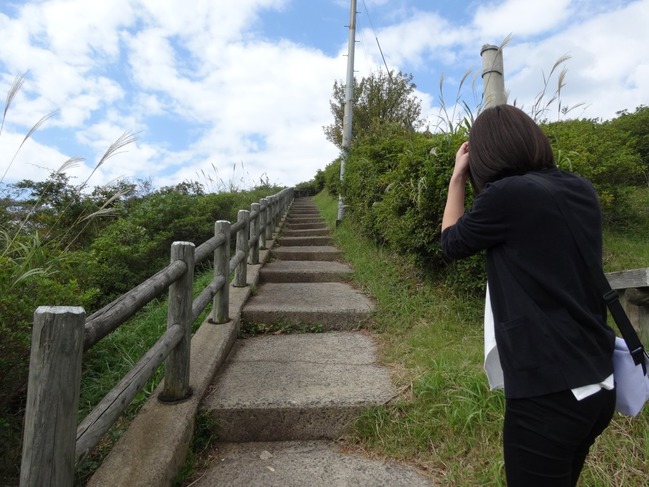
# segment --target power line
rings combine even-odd
[[[377,35],[369,13],[369,10],[365,2],[365,0],[362,0],[371,28],[374,34],[375,38],[381,57],[386,68],[386,69],[388,76],[391,76],[391,73],[389,69],[385,58]]]

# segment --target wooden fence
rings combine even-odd
[[[636,269],[624,271],[607,273],[606,276],[612,288],[618,292],[620,296],[620,301],[636,330],[642,343],[649,348],[649,268]]]
[[[164,387],[158,399],[172,404],[188,398],[192,393],[189,383],[189,366],[192,324],[209,304],[213,303],[209,322],[220,325],[229,321],[229,301],[230,273],[234,270],[233,287],[245,287],[247,278],[247,264],[259,264],[259,251],[272,237],[274,230],[293,199],[293,189],[289,188],[251,205],[251,210],[239,210],[236,223],[216,221],[215,236],[196,248],[192,242],[174,242],[171,247],[171,263],[147,280],[87,318],[82,307],[40,307],[35,311],[30,363],[20,482],[20,487],[49,485],[72,486],[77,463],[90,452],[143,388],[161,364],[165,362]],[[167,329],[153,346],[127,374],[77,426],[83,352],[116,329],[151,301],[169,290]],[[194,266],[207,260],[212,255],[214,260],[214,280],[193,300]],[[236,237],[236,250],[231,257],[231,237]]]

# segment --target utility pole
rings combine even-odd
[[[484,90],[484,98],[483,107],[487,108],[498,105],[505,104],[507,100],[504,83],[503,53],[500,47],[494,45],[484,44],[480,52],[482,59],[483,70],[482,74]]]
[[[342,220],[344,214],[345,208],[342,192],[342,186],[344,179],[345,164],[351,144],[352,130],[353,97],[354,87],[354,63],[355,41],[356,17],[356,0],[351,0],[349,29],[348,46],[348,56],[346,80],[345,101],[343,119],[342,148],[340,171],[340,183],[338,203],[338,211],[336,225],[339,225]]]

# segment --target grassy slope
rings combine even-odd
[[[403,395],[391,404],[368,412],[358,422],[349,442],[374,454],[398,458],[418,465],[427,470],[440,484],[457,486],[504,485],[504,467],[501,450],[501,432],[504,403],[502,392],[490,392],[482,370],[482,299],[458,295],[440,283],[418,273],[415,266],[364,240],[346,219],[334,232],[337,244],[353,267],[355,282],[376,300],[378,309],[372,324],[383,345],[383,361],[393,367],[395,380]],[[643,486],[649,483],[647,460],[649,456],[649,407],[634,421],[617,414],[612,425],[593,447],[580,481],[581,486]],[[634,232],[629,239],[617,233],[607,233],[605,240],[607,248],[607,271],[647,266],[649,255],[644,232]],[[314,199],[332,227],[336,217],[336,200],[321,193]]]

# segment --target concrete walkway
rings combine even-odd
[[[412,467],[343,452],[336,440],[342,437],[364,408],[384,404],[396,395],[388,369],[378,364],[376,345],[370,333],[358,330],[374,310],[374,303],[347,283],[351,268],[338,261],[341,252],[332,245],[328,228],[310,199],[298,199],[293,203],[276,244],[271,250],[271,260],[260,271],[261,284],[242,309],[243,322],[297,330],[314,329],[323,333],[298,333],[260,336],[238,340],[218,375],[201,408],[212,414],[218,426],[218,457],[211,468],[193,486],[215,486],[429,486],[431,482]]]

